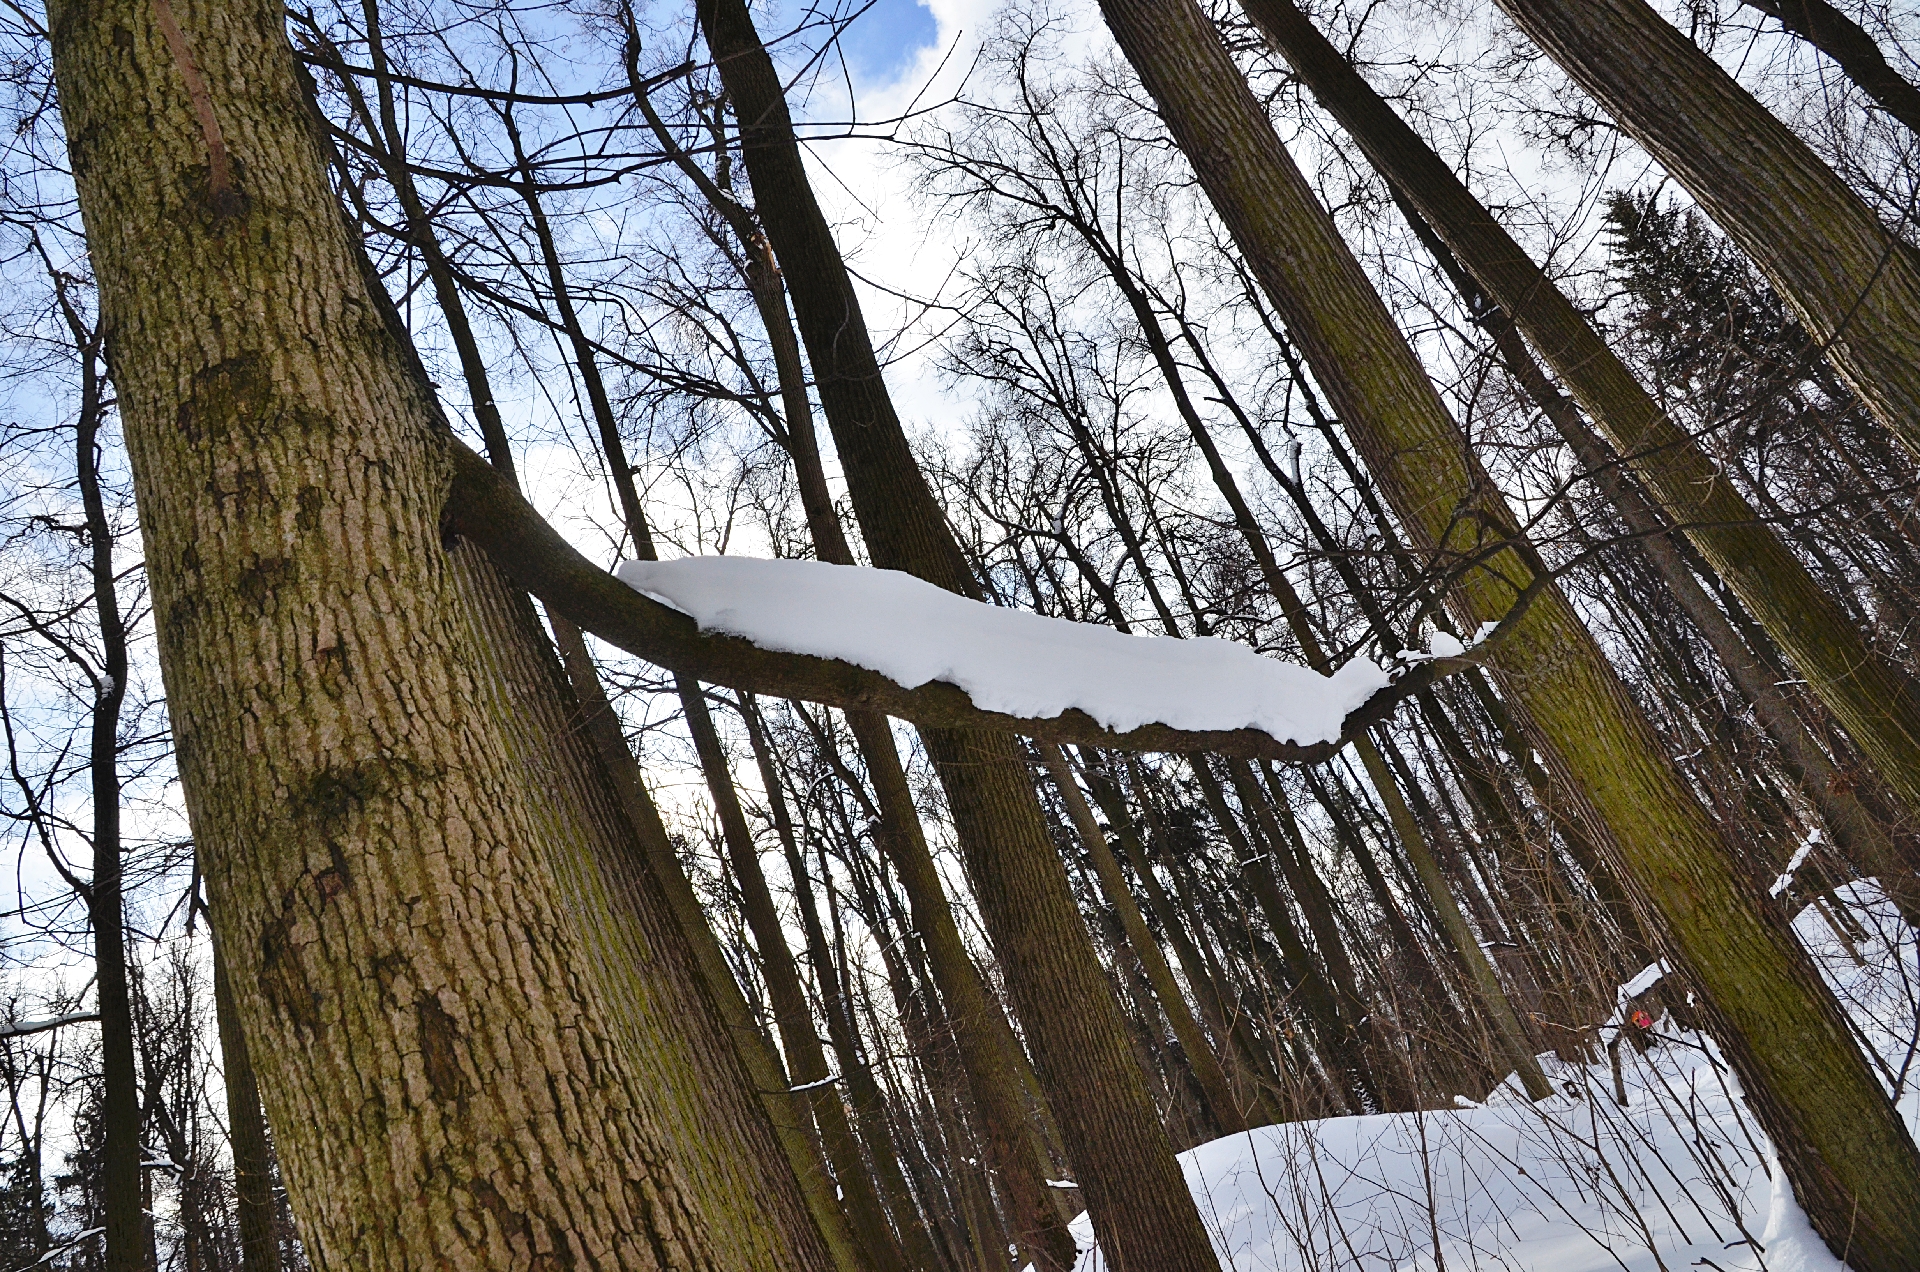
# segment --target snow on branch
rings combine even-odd
[[[788,571],[795,563],[728,561],[710,574],[711,561],[675,562],[643,578],[646,592],[681,595],[671,605],[626,585],[579,554],[482,458],[449,434],[444,439],[453,472],[443,519],[447,535],[472,541],[515,582],[575,625],[644,660],[703,681],[762,694],[876,711],[925,727],[1013,732],[1049,742],[1145,752],[1205,752],[1297,762],[1323,761],[1410,696],[1454,671],[1483,662],[1494,639],[1390,673],[1359,662],[1328,678],[1221,641],[1144,638],[971,602],[893,572],[810,565],[805,570],[843,570],[865,578],[825,585],[826,574],[775,574],[743,587],[728,569]]]
[[[18,1037],[46,1031],[70,1024],[98,1021],[100,1017],[96,1011],[68,1014],[42,1020],[0,1022],[0,1038]]]
[[[702,630],[742,637],[762,649],[837,659],[878,672],[908,690],[936,681],[955,685],[980,709],[1035,721],[1076,709],[1120,734],[1154,723],[1186,731],[1258,730],[1282,742],[1327,743],[1339,740],[1346,717],[1392,681],[1387,672],[1365,660],[1352,660],[1331,677],[1260,655],[1245,645],[1214,638],[1145,637],[970,600],[901,572],[795,560],[700,557],[663,562],[627,561],[615,573],[627,585],[694,618]]]

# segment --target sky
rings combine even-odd
[[[938,23],[931,9],[915,0],[878,0],[849,27],[840,44],[853,71],[861,80],[874,85],[890,85],[917,64],[919,51],[934,46],[939,32]]]

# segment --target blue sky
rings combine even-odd
[[[933,43],[936,37],[936,21],[930,10],[915,0],[879,0],[851,24],[842,36],[842,47],[856,78],[875,84],[889,84],[911,65],[918,50]]]

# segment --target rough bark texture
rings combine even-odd
[[[1890,234],[1836,173],[1702,51],[1643,0],[1499,0],[1501,7],[1679,181],[1764,271],[1857,394],[1886,428],[1920,451],[1920,287],[1920,254]]]
[[[1106,18],[1223,219],[1409,532],[1443,561],[1468,562],[1452,590],[1461,619],[1477,623],[1528,606],[1495,656],[1504,683],[1539,728],[1543,750],[1604,820],[1634,879],[1660,912],[1710,1004],[1714,1026],[1813,1223],[1836,1249],[1847,1247],[1860,1267],[1890,1270],[1920,1261],[1920,1155],[1847,1031],[1845,1020],[1797,944],[1735,874],[1736,848],[1722,839],[1665,757],[1646,722],[1563,597],[1534,571],[1536,561],[1383,305],[1283,147],[1205,15],[1189,0],[1104,0]]]
[[[588,778],[566,746],[539,733],[561,706],[554,680],[529,674],[529,611],[469,549],[447,551],[439,522],[456,451],[367,284],[324,181],[276,5],[181,5],[176,16],[218,129],[190,108],[187,75],[146,6],[130,3],[54,9],[55,66],[134,471],[184,790],[235,992],[310,1253],[319,1268],[828,1268],[795,1197],[757,1167],[772,1142],[762,1119],[739,1116],[745,1082],[714,1042],[705,1004],[678,984],[685,960],[643,907],[629,914],[614,901],[628,881],[603,872]]]
[[[591,741],[611,779],[620,805],[633,829],[647,865],[691,951],[702,984],[739,1056],[752,1088],[764,1106],[781,1147],[798,1180],[807,1205],[840,1272],[859,1272],[865,1265],[821,1155],[790,1090],[791,1081],[771,1043],[756,1021],[680,862],[578,628],[560,618],[551,619],[555,640],[579,706],[578,729]]]

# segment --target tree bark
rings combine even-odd
[[[82,498],[95,622],[101,650],[100,676],[89,723],[88,757],[92,839],[92,872],[84,896],[94,940],[96,994],[101,1028],[104,1140],[101,1183],[107,1272],[136,1272],[153,1267],[153,1248],[143,1205],[142,1122],[125,934],[119,726],[128,673],[127,631],[119,606],[113,555],[116,540],[100,486],[98,436],[105,412],[99,363],[105,326],[89,332],[56,279],[57,301],[76,344],[81,374],[81,396],[75,430],[75,470]]]
[[[792,1081],[745,999],[672,844],[578,628],[556,616],[551,621],[557,645],[580,707],[580,727],[600,756],[641,847],[646,862],[692,952],[700,979],[738,1053],[754,1090],[765,1107],[780,1146],[799,1181],[800,1190],[840,1272],[858,1272],[866,1265],[805,1116],[790,1090]]]
[[[984,921],[1006,970],[1017,1013],[1028,1033],[1051,1110],[1059,1121],[1103,1254],[1116,1268],[1216,1272],[1220,1266],[1131,1052],[1125,1026],[1089,941],[1023,761],[1009,735],[922,729],[926,746],[943,780]],[[780,81],[742,0],[703,0],[696,12],[740,120],[744,154],[766,229],[792,296],[797,321],[863,534],[875,565],[906,571],[962,595],[978,596],[970,570],[915,461],[886,389],[851,281],[806,178]]]
[[[1540,566],[1382,303],[1284,148],[1204,13],[1190,0],[1103,0],[1107,21],[1239,247],[1408,531],[1441,562],[1457,569],[1451,599],[1463,627],[1513,617],[1493,664],[1541,732],[1542,749],[1604,819],[1635,880],[1663,916],[1709,1005],[1711,1022],[1816,1229],[1864,1268],[1889,1270],[1920,1261],[1920,1154],[1850,1036],[1844,1017],[1789,931],[1759,903],[1732,866],[1739,850],[1721,837],[1670,763],[1604,657]],[[1585,9],[1615,8],[1623,0],[1593,0]]]
[[[1192,1069],[1217,1129],[1223,1134],[1237,1134],[1249,1128],[1248,1109],[1241,1108],[1214,1047],[1203,1032],[1127,884],[1121,868],[1058,746],[1042,743],[1039,749],[1044,766],[1060,794],[1072,823],[1089,856],[1102,894],[1119,918],[1127,942],[1144,967],[1149,984]]]
[[[1893,69],[1871,36],[1855,21],[1826,0],[1740,0],[1748,7],[1777,19],[1785,29],[1807,41],[1831,58],[1856,85],[1881,107],[1916,133],[1920,133],[1920,89]]]
[[[271,1152],[254,1069],[234,1003],[223,956],[217,943],[214,949],[214,993],[234,1174],[236,1213],[243,1272],[282,1272],[274,1229],[275,1206]]]
[[[180,768],[212,908],[310,1252],[319,1267],[494,1267],[502,1259],[638,1268],[825,1267],[796,1198],[759,1174],[771,1137],[737,1112],[745,1084],[736,1067],[713,1069],[704,1005],[679,984],[683,955],[637,918],[618,918],[577,790],[548,792],[530,762],[563,754],[519,733],[558,690],[527,672],[518,632],[469,549],[444,547],[440,519],[456,447],[364,275],[326,186],[277,6],[179,6],[183,42],[156,29],[155,8],[130,3],[53,11],[55,68],[135,478]],[[681,1138],[679,1099],[702,1105],[710,1142]],[[687,1041],[644,1024],[660,1007],[682,1008]]]

